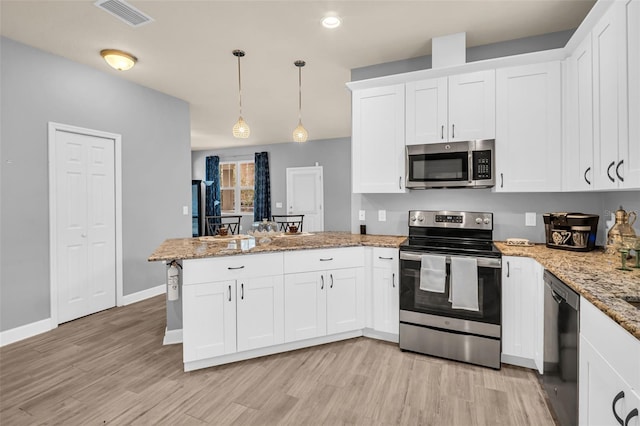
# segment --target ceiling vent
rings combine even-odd
[[[144,25],[153,21],[151,17],[129,4],[123,0],[98,0],[93,4],[100,8],[130,25],[130,26],[137,27]]]

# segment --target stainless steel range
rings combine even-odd
[[[452,211],[409,211],[409,238],[400,246],[400,320],[399,343],[401,349],[500,369],[501,337],[501,255],[493,243],[493,213]]]

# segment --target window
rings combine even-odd
[[[220,170],[221,208],[221,214],[248,214],[253,213],[254,207],[254,161],[239,161],[235,162],[220,162]]]

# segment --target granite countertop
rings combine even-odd
[[[601,249],[597,249],[590,252],[575,252],[548,248],[542,244],[525,247],[507,245],[506,243],[496,242],[498,249],[506,256],[521,256],[534,258],[538,262],[615,321],[640,340],[640,311],[624,300],[640,301],[640,269],[634,269],[630,271],[622,271],[615,269],[621,265],[620,255],[608,255]],[[626,265],[633,265],[636,259],[630,259]]]
[[[243,239],[247,242],[246,236],[208,237],[196,238],[167,239],[149,256],[148,261],[168,261],[178,259],[190,259],[249,254],[274,252],[296,250],[364,246],[396,248],[408,237],[404,236],[370,235],[353,234],[345,232],[318,232],[316,233],[303,233],[299,235],[282,235],[278,237],[273,237],[271,243],[259,245],[257,237],[255,247],[247,250],[241,250]]]

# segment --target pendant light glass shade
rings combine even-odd
[[[299,73],[299,117],[298,126],[294,129],[293,134],[293,141],[301,143],[307,141],[308,137],[308,133],[302,124],[301,117],[301,68],[306,65],[306,61],[298,60],[294,62],[294,66],[298,67]]]
[[[233,127],[232,132],[234,137],[239,138],[248,138],[250,134],[250,129],[247,123],[243,120],[242,113],[242,107],[241,84],[241,77],[240,58],[245,56],[245,52],[241,50],[233,50],[233,55],[237,57],[238,63],[238,76],[239,98],[239,118]]]

